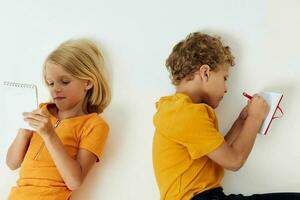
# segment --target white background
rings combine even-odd
[[[163,95],[168,95],[174,92],[164,65],[166,58],[175,44],[190,32],[199,31],[221,35],[226,43],[230,45],[236,58],[236,65],[232,70],[228,85],[228,92],[217,111],[221,130],[224,134],[247,101],[241,94],[244,90],[252,94],[263,90],[285,93],[282,105],[285,115],[273,123],[268,136],[258,136],[254,149],[246,164],[240,171],[235,173],[227,172],[223,182],[226,193],[243,193],[247,194],[266,192],[293,191],[300,192],[300,175],[299,168],[300,160],[299,89],[300,61],[299,57],[300,47],[300,15],[298,11],[300,2],[296,0],[275,1],[271,0],[262,1],[258,0],[246,1],[233,0],[221,1],[188,0],[184,1],[167,0],[163,1],[156,0],[148,1],[135,0],[121,1],[112,0],[108,1],[79,1],[69,0],[13,1],[1,1],[0,10],[1,35],[0,40],[0,81],[5,80],[38,84],[40,100],[48,100],[48,93],[42,82],[41,70],[42,64],[47,54],[62,42],[70,38],[91,37],[99,42],[110,72],[113,95],[112,103],[102,116],[110,123],[111,130],[102,161],[93,168],[79,191],[75,192],[72,199],[131,200],[137,199],[150,200],[159,199],[159,194],[153,174],[151,152],[153,130],[152,117],[155,111],[154,103]],[[11,186],[15,184],[18,177],[18,171],[10,171],[5,164],[6,151],[16,133],[7,131],[0,123],[0,199],[6,199]]]

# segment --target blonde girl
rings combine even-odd
[[[70,199],[72,192],[80,187],[92,166],[101,159],[104,145],[109,131],[108,125],[100,115],[110,102],[111,94],[103,62],[103,58],[99,50],[93,41],[86,39],[79,39],[77,40],[70,40],[63,43],[46,58],[43,68],[43,77],[51,96],[51,101],[40,105],[38,109],[31,112],[23,113],[24,119],[32,128],[35,131],[20,129],[7,154],[7,164],[9,168],[13,170],[21,167],[20,172],[20,177],[17,182],[17,186],[13,187],[9,195],[9,200],[33,200],[37,199],[50,200],[58,199],[63,200]]]

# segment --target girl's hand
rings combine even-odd
[[[54,135],[54,129],[49,117],[45,111],[41,109],[37,109],[32,112],[25,112],[23,113],[24,119],[29,125],[31,127],[43,138],[50,137],[53,133]]]

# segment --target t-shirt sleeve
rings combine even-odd
[[[224,141],[224,137],[219,133],[215,119],[211,116],[215,114],[210,112],[204,106],[199,108],[190,108],[193,110],[187,110],[181,113],[180,116],[175,118],[180,120],[173,121],[171,131],[169,132],[168,137],[178,143],[186,147],[192,159],[196,159],[206,155],[218,148]]]
[[[102,156],[105,144],[108,134],[109,128],[107,124],[105,123],[101,123],[96,125],[88,127],[85,129],[81,137],[79,148],[85,149],[91,152],[97,156],[97,162],[99,161]]]

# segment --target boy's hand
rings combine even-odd
[[[45,111],[41,109],[37,109],[32,112],[25,112],[23,113],[24,119],[42,138],[45,138],[51,136],[53,133],[54,135],[54,129],[49,117]]]
[[[249,101],[248,102],[248,117],[253,117],[255,119],[262,121],[265,119],[269,111],[269,107],[267,103],[262,96],[254,95],[252,99]]]

